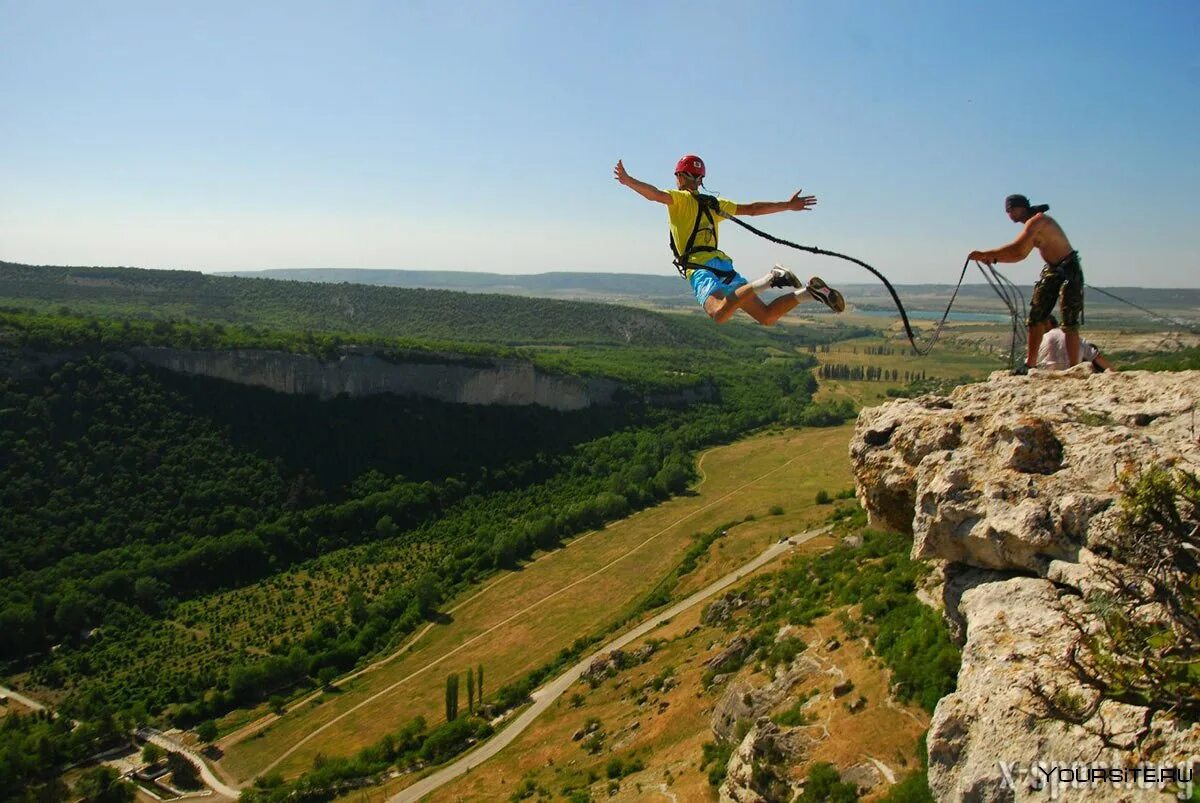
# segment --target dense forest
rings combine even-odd
[[[813,345],[861,331],[715,326],[705,320],[607,306],[432,292],[413,307],[413,291],[210,277],[179,272],[50,270],[3,267],[0,272],[7,309],[0,311],[0,510],[5,550],[0,556],[0,669],[53,700],[60,711],[105,736],[139,722],[196,726],[235,708],[322,684],[385,649],[437,612],[439,602],[501,567],[515,566],[534,552],[686,490],[697,451],[769,423],[836,424],[854,413],[850,405],[813,405]],[[613,376],[633,389],[617,405],[567,413],[536,407],[476,407],[384,395],[321,401],[142,367],[124,351],[143,344],[198,349],[260,347],[334,357],[349,347],[449,361],[526,358],[546,371]],[[0,733],[5,772],[32,780],[104,742],[47,730],[32,741],[22,725]],[[707,401],[681,406],[656,392],[698,384],[711,388]],[[458,325],[438,328],[457,315],[481,315],[480,335]],[[337,315],[334,298],[352,299],[353,315]],[[29,760],[30,743],[45,741],[43,760]]]

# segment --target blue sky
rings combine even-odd
[[[1003,196],[1016,191],[1048,204],[1082,255],[1090,283],[1200,287],[1196,131],[1200,129],[1200,2],[1176,2],[745,2],[244,3],[0,2],[0,259],[33,263],[191,268],[352,267],[460,269],[528,273],[560,269],[671,274],[664,209],[639,198],[610,178],[618,156],[635,176],[665,187],[680,154],[698,152],[708,161],[710,188],[738,201],[783,199],[799,187],[820,197],[816,211],[759,218],[753,222],[780,236],[859,256],[900,282],[953,281],[968,250],[1003,245],[1019,232],[1003,215]],[[726,225],[722,242],[747,275],[780,261],[843,283],[871,280],[860,268],[781,250]],[[1020,284],[1031,284],[1038,266],[1033,258],[1008,272]]]

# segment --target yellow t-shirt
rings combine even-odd
[[[667,206],[671,234],[677,250],[682,253],[695,226],[699,205],[695,196],[685,190],[669,189],[665,191],[671,196],[672,202]],[[692,247],[714,246],[717,242],[715,228],[723,218],[713,213],[713,225],[709,224],[706,216],[701,216],[700,226]],[[695,263],[702,263],[714,257],[730,259],[725,253],[715,248],[710,248],[702,251],[695,251],[688,261]],[[731,215],[736,213],[737,203],[720,197],[718,204],[722,213]]]

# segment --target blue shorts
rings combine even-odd
[[[724,283],[717,275],[710,271],[699,268],[691,271],[690,282],[697,300],[702,307],[708,298],[715,293],[720,293],[720,297],[731,295],[736,288],[748,284],[747,280],[738,273],[728,283]],[[702,264],[722,270],[730,271],[734,270],[732,261],[715,257]]]

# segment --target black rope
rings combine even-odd
[[[981,263],[976,263],[989,286],[1003,302],[1009,313],[1010,323],[1015,321],[1015,310],[1013,300],[1009,295],[997,276],[993,276],[986,265]],[[1015,344],[1015,334],[1010,340],[1010,365],[1012,361]],[[1015,323],[1013,323],[1013,330],[1015,330]]]
[[[897,292],[887,278],[872,266],[856,258],[817,247],[801,245],[772,235],[753,226],[732,215],[722,215],[727,219],[762,238],[775,243],[817,255],[829,256],[851,262],[866,269],[877,277],[885,286],[892,298],[901,317],[905,332],[915,353],[920,356],[928,355],[940,336],[958,292],[965,277],[970,260],[965,261],[952,297],[930,340],[923,348],[917,344],[917,337],[911,325],[905,308]]]
[[[1024,355],[1026,351],[1022,336],[1027,318],[1027,310],[1024,295],[1018,287],[993,265],[988,266],[991,273],[1000,281],[1007,291],[1007,296],[1010,300],[1011,329],[1010,366],[1025,365]]]
[[[1130,306],[1152,317],[1163,321],[1171,325],[1188,331],[1194,334],[1200,333],[1200,329],[1181,320],[1162,315],[1121,297],[1089,284],[1084,285],[1089,289],[1098,292],[1115,300]]]
[[[940,337],[958,293],[965,277],[970,260],[969,259],[964,262],[959,279],[944,312],[924,350],[918,348],[914,342],[913,345],[914,351],[920,356],[926,356],[931,352],[933,347],[938,341]]]
[[[1020,332],[1027,314],[1024,296],[1017,286],[1001,273],[990,263],[976,263],[988,284],[996,293],[1008,309],[1011,323],[1010,353],[1009,360],[1010,367],[1016,367]]]

